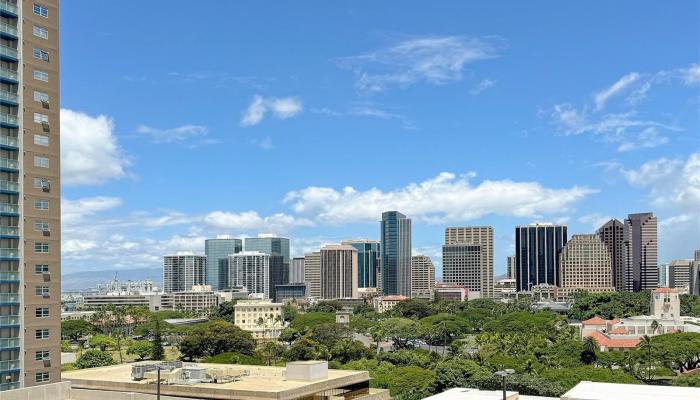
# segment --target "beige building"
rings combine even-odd
[[[321,253],[320,252],[314,252],[306,253],[304,259],[304,280],[307,286],[307,297],[309,297],[317,299],[321,297]]]
[[[489,226],[481,226],[479,227],[450,227],[445,229],[445,243],[443,247],[443,282],[447,284],[456,284],[465,286],[471,292],[479,292],[482,298],[493,298],[493,228]]]
[[[161,296],[160,305],[160,310],[176,310],[193,311],[206,314],[219,305],[219,296],[213,292],[210,285],[194,285],[191,290],[165,294]]]
[[[689,293],[690,291],[690,284],[691,270],[693,266],[693,260],[673,260],[668,266],[668,279],[669,287],[683,290],[684,292]]]
[[[399,302],[404,301],[408,299],[408,297],[400,295],[390,295],[386,296],[378,296],[373,299],[373,304],[374,308],[378,313],[382,313],[390,310],[394,308]]]
[[[411,273],[412,273],[411,286],[411,297],[415,298],[432,299],[435,283],[435,268],[430,257],[423,255],[412,256]]]
[[[206,278],[206,256],[200,255],[167,255],[163,257],[163,290],[167,293],[189,290],[195,285],[204,285]]]
[[[321,248],[320,252],[321,254],[320,274],[321,280],[321,299],[359,298],[358,291],[358,253],[355,247],[348,245],[328,245]]]
[[[608,248],[598,235],[587,234],[585,235],[573,235],[562,249],[560,255],[560,280],[561,284],[559,295],[566,298],[578,291],[583,290],[594,293],[601,292],[615,292],[612,279],[612,271],[611,256]]]
[[[61,251],[60,186],[59,15],[58,0],[34,1],[11,0],[0,2],[0,304],[0,391],[60,381],[60,303]]]
[[[235,325],[244,330],[250,332],[255,339],[274,339],[278,337],[284,327],[283,308],[283,303],[274,303],[270,300],[239,300],[234,307],[234,313]]]
[[[658,229],[657,218],[653,213],[639,213],[635,214],[629,214],[624,223],[624,239],[623,243],[625,267],[624,272],[625,290],[637,292],[657,288],[658,284],[658,240],[657,233]]]

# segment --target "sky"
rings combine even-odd
[[[573,2],[514,2],[318,1],[290,2],[244,1],[119,1],[74,0],[61,2],[62,272],[161,267],[163,255],[183,252],[204,253],[204,239],[223,234],[245,237],[271,232],[291,238],[293,256],[350,238],[379,239],[380,212],[397,209],[413,219],[413,253],[429,255],[439,268],[444,229],[448,226],[492,225],[495,229],[495,273],[505,272],[506,256],[514,252],[514,226],[538,222],[567,223],[569,234],[591,233],[611,216],[622,220],[630,213],[652,211],[659,217],[660,262],[690,257],[700,242],[700,4],[695,2],[615,1]]]

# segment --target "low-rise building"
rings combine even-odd
[[[378,313],[382,313],[390,310],[394,308],[399,302],[404,301],[408,299],[408,297],[400,295],[390,295],[386,296],[380,296],[373,298],[373,304],[374,308]]]
[[[207,312],[219,305],[219,296],[211,290],[211,286],[207,285],[194,285],[191,290],[171,293],[162,295],[160,299],[161,301],[160,310],[182,310],[200,312]]]
[[[284,303],[292,301],[302,301],[306,299],[306,283],[288,283],[290,284],[278,285],[276,287],[276,296],[275,301],[278,303]]]
[[[254,339],[274,339],[278,337],[284,327],[283,308],[283,304],[279,303],[274,303],[270,300],[239,300],[234,307],[234,315],[235,325],[244,330],[250,332]]]
[[[472,299],[480,298],[480,292],[476,291],[471,291],[466,287],[462,285],[456,284],[449,284],[439,283],[435,285],[434,294],[435,298],[451,301],[466,301]]]

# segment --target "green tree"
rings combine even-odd
[[[96,330],[93,324],[87,321],[83,320],[69,320],[61,322],[61,336],[65,339],[69,339],[76,342],[79,338],[93,334]]]
[[[249,332],[244,331],[230,323],[222,320],[216,320],[194,326],[189,331],[183,338],[179,346],[183,358],[189,360],[202,357],[215,355],[220,353],[233,351],[239,353],[250,355],[254,354],[255,342]]]
[[[391,311],[391,315],[398,317],[413,319],[419,319],[424,318],[434,313],[430,303],[426,300],[422,299],[408,299],[397,303],[395,307]]]
[[[332,300],[330,301],[322,301],[318,303],[309,309],[309,312],[317,312],[330,313],[334,313],[343,309],[343,306],[337,301]]]
[[[155,319],[155,324],[153,332],[153,343],[152,358],[155,360],[163,360],[165,356],[165,352],[163,344],[162,336],[161,332],[160,321]]]
[[[135,341],[127,348],[126,352],[127,354],[134,355],[138,356],[139,360],[142,360],[148,357],[152,357],[154,352],[154,343],[147,341]]]
[[[106,335],[94,335],[89,339],[89,343],[90,347],[97,348],[103,352],[110,348],[116,348],[116,341],[110,337]]]
[[[417,325],[415,321],[405,318],[390,318],[381,322],[381,328],[384,332],[386,336],[392,340],[393,344],[396,349],[402,349],[408,347],[410,343],[418,337]]]
[[[580,356],[582,362],[586,364],[591,364],[596,362],[597,358],[598,344],[596,340],[590,336],[588,336],[583,339],[583,350]]]
[[[284,352],[284,347],[280,344],[276,342],[272,341],[266,341],[260,346],[256,349],[256,355],[261,359],[265,360],[268,366],[275,364],[277,360],[281,357]]]
[[[210,316],[210,320],[223,320],[231,323],[235,323],[234,314],[235,316],[235,308],[236,300],[222,302]]]
[[[653,344],[652,339],[649,335],[644,335],[638,345],[638,348],[646,353],[647,357],[647,370],[646,379],[649,380],[652,378],[652,364],[653,358],[652,360]]]
[[[328,348],[321,344],[306,336],[303,336],[295,341],[285,353],[285,358],[290,361],[305,360],[315,360],[319,359],[328,360],[330,357],[330,352]]]
[[[331,348],[338,340],[349,338],[352,336],[352,332],[344,325],[333,323],[325,323],[314,326],[311,330],[309,337],[313,340],[329,348]]]
[[[487,379],[493,374],[486,368],[479,366],[476,362],[462,358],[453,358],[437,363],[434,369],[435,373],[434,388],[434,393],[440,393],[450,388],[457,387],[474,387],[474,381],[481,379]]]
[[[431,395],[431,388],[435,379],[435,374],[429,370],[414,366],[409,366],[405,367],[397,367],[388,378],[388,385],[393,399],[408,400],[417,400],[422,399]]]
[[[655,355],[659,361],[668,366],[683,372],[691,370],[700,367],[700,333],[690,332],[680,332],[655,336],[653,346]]]
[[[115,364],[113,357],[110,354],[103,351],[93,350],[87,350],[76,360],[75,366],[80,369],[91,368],[106,366]]]
[[[302,314],[298,314],[296,318],[290,323],[289,327],[293,328],[301,332],[305,332],[315,326],[320,324],[329,323],[335,323],[335,314],[328,312],[310,312]]]
[[[343,364],[352,360],[356,360],[364,358],[371,358],[373,354],[362,342],[350,339],[351,338],[342,338],[335,342],[330,349],[331,359],[338,361]]]

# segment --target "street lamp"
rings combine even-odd
[[[495,372],[495,376],[496,375],[502,378],[502,382],[503,400],[507,400],[506,389],[506,380],[507,376],[515,373],[516,372],[512,369],[506,369],[504,370]]]

